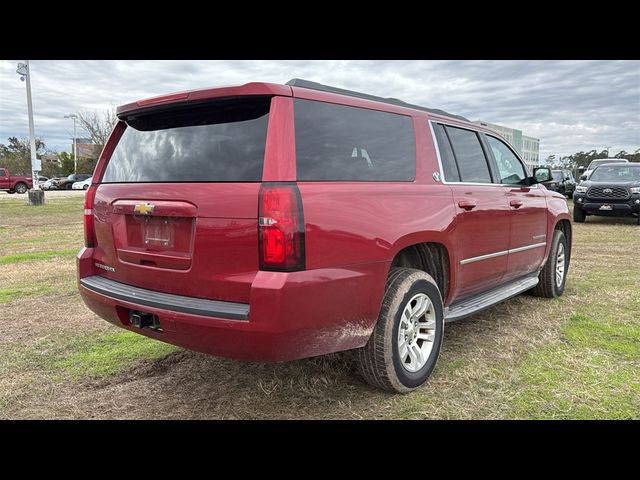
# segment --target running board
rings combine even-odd
[[[534,287],[539,283],[538,272],[536,272],[480,294],[474,296],[463,300],[444,309],[445,322],[455,321],[476,313],[493,305],[508,299]]]

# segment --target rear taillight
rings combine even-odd
[[[264,183],[261,188],[259,196],[259,236],[260,266],[262,270],[290,271],[305,270],[305,255],[304,224],[301,198],[297,185],[289,183]]]
[[[84,208],[84,227],[85,245],[87,248],[91,248],[95,247],[95,236],[94,225],[93,206],[97,188],[97,185],[90,185],[86,192]]]

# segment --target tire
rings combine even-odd
[[[567,193],[567,197],[570,199],[574,198],[573,197],[573,191],[569,191],[571,192]]]
[[[562,295],[565,289],[566,279],[569,263],[568,251],[565,237],[562,231],[558,230],[554,230],[551,248],[549,255],[539,275],[539,282],[537,286],[532,289],[533,295],[546,298],[556,298]],[[560,260],[561,254],[563,263],[561,281],[557,282],[560,277],[556,276]]]
[[[83,190],[87,190],[88,189],[88,185],[83,185]]]
[[[15,194],[15,191],[11,190],[8,190],[7,193],[10,194]]]
[[[64,189],[69,190],[73,189],[72,188],[72,184],[70,183],[68,184],[66,184],[64,188]]]
[[[21,194],[22,194],[26,193],[28,189],[26,184],[24,183],[17,183],[14,189],[16,193]]]
[[[573,218],[574,222],[579,223],[584,223],[586,219],[586,214],[584,210],[580,207],[574,204],[573,214]]]
[[[407,393],[423,384],[431,374],[436,364],[442,343],[444,320],[441,294],[434,279],[424,271],[410,268],[392,268],[388,275],[382,307],[374,330],[367,344],[357,351],[357,367],[364,380],[371,385],[392,392]],[[412,317],[406,322],[405,309],[418,308],[420,303],[426,306],[426,311],[416,318],[424,325],[432,325],[433,327],[413,328],[414,337],[407,342],[407,335],[402,339],[401,330],[411,336]],[[410,347],[405,347],[405,358],[401,358],[401,348],[408,343]],[[417,339],[416,334],[426,336]],[[418,357],[416,349],[423,355]]]

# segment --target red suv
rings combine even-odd
[[[85,202],[85,246],[77,256],[79,290],[88,308],[115,325],[189,349],[242,360],[276,362],[356,349],[359,369],[367,382],[390,391],[406,392],[422,384],[432,372],[441,347],[444,321],[457,320],[527,290],[548,298],[563,294],[571,250],[571,224],[566,198],[537,184],[550,178],[550,169],[539,169],[531,175],[517,153],[494,132],[460,117],[436,110],[296,79],[285,85],[261,83],[179,93],[131,103],[118,108],[118,122],[98,162]]]

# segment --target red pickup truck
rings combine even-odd
[[[84,205],[85,246],[77,255],[78,287],[87,306],[109,322],[152,338],[210,354],[251,361],[283,361],[354,349],[361,374],[368,383],[390,391],[407,392],[423,384],[435,368],[446,322],[460,319],[525,291],[550,299],[563,294],[571,253],[572,227],[565,197],[539,184],[552,178],[548,167],[529,171],[517,152],[493,131],[446,112],[297,79],[283,85],[260,83],[179,93],[130,103],[117,109],[119,119],[98,162]]]
[[[32,177],[11,175],[8,169],[4,167],[0,167],[0,191],[6,191],[11,194],[16,193],[23,194],[33,187],[33,182]]]

